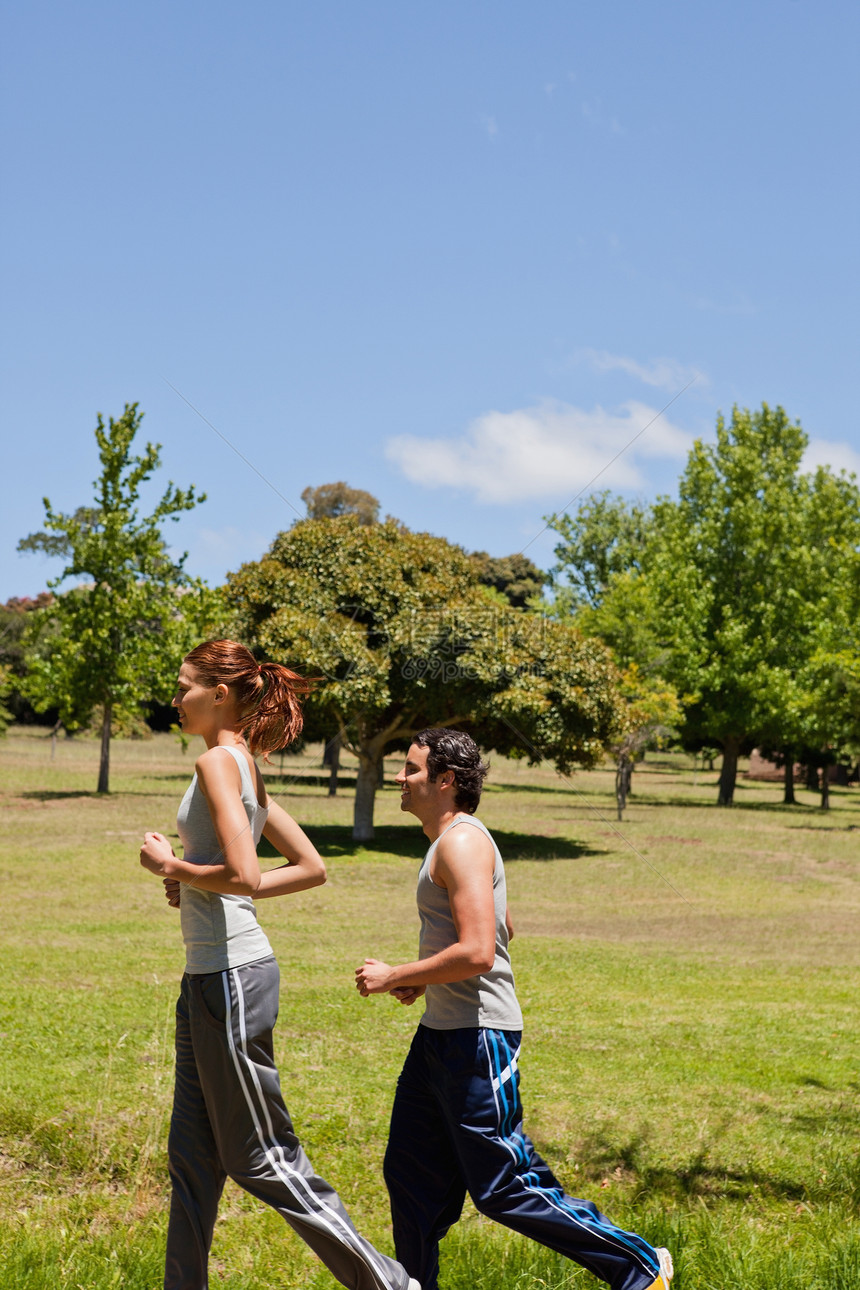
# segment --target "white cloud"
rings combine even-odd
[[[819,466],[828,466],[836,473],[842,470],[856,474],[860,479],[860,452],[845,442],[837,442],[820,439],[811,439],[804,455],[802,465],[803,471],[812,472]]]
[[[498,133],[498,127],[496,119],[492,115],[483,114],[480,119],[480,123],[490,139],[494,139]]]
[[[695,368],[685,366],[672,359],[661,358],[645,363],[620,355],[588,348],[577,351],[573,358],[588,364],[593,370],[602,373],[618,370],[625,372],[645,384],[671,392],[677,392],[693,380],[708,381],[703,372]]]
[[[497,503],[556,498],[563,494],[573,495],[596,481],[601,487],[637,489],[648,484],[637,463],[642,457],[682,459],[688,452],[694,437],[670,422],[659,410],[637,401],[629,401],[614,413],[597,406],[592,412],[559,401],[545,400],[536,406],[507,412],[491,411],[474,420],[460,439],[421,439],[407,434],[388,440],[386,454],[410,481],[432,487],[446,487],[471,491],[479,502]]]

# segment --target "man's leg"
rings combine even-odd
[[[460,1215],[465,1195],[465,1186],[446,1122],[428,1082],[423,1050],[427,1027],[419,1026],[397,1085],[383,1170],[390,1198],[396,1257],[425,1290],[437,1290],[439,1267],[439,1242]]]
[[[568,1197],[523,1130],[518,1071],[519,1033],[480,1029],[435,1032],[429,1073],[439,1091],[468,1191],[479,1211],[578,1262],[616,1290],[650,1290],[661,1271],[658,1253],[643,1238],[617,1227],[591,1202]]]
[[[219,1200],[226,1176],[218,1154],[201,1087],[194,1055],[189,1018],[189,981],[184,977],[176,1011],[176,1059],[174,1101],[168,1140],[168,1162],[172,1184],[164,1285],[166,1290],[205,1290],[208,1285],[207,1265]]]
[[[314,1172],[295,1134],[281,1091],[273,1056],[272,1033],[278,1010],[278,969],[274,959],[267,959],[196,980],[192,1027],[196,1055],[213,1132],[225,1170],[242,1187],[277,1210],[348,1290],[408,1290],[409,1277],[399,1263],[378,1252],[369,1241],[359,1235],[335,1190]]]

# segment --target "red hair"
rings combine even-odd
[[[240,718],[240,727],[252,754],[264,754],[284,748],[297,738],[303,728],[303,717],[300,700],[310,692],[310,682],[281,664],[270,662],[259,663],[245,646],[232,640],[212,640],[199,645],[188,654],[184,661],[194,668],[203,684],[212,688],[222,683],[233,691],[237,701]]]

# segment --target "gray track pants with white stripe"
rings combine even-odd
[[[220,1194],[227,1176],[277,1210],[348,1290],[406,1290],[409,1278],[400,1264],[381,1254],[356,1231],[335,1190],[315,1174],[295,1134],[281,1091],[273,1057],[272,1032],[278,1013],[279,973],[275,958],[269,958],[210,976],[184,976],[177,1008],[175,1095],[168,1148],[172,1188],[164,1290],[206,1290],[208,1257]]]

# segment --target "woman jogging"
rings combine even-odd
[[[258,663],[244,645],[218,639],[196,647],[183,661],[173,702],[184,734],[201,735],[206,745],[179,810],[177,826],[185,857],[178,860],[164,835],[146,832],[140,864],[163,879],[168,902],[179,907],[186,950],[186,968],[177,1005],[175,1094],[167,1149],[172,1187],[164,1290],[206,1290],[208,1258],[220,1195],[227,1176],[277,1210],[349,1290],[421,1290],[397,1262],[381,1254],[358,1234],[336,1192],[313,1170],[295,1134],[274,1064],[272,1032],[278,1012],[279,972],[269,942],[257,922],[254,900],[308,889],[326,882],[324,862],[295,820],[269,798],[253,756],[286,747],[302,729],[301,698],[309,691],[307,682],[280,664]],[[276,847],[287,863],[263,874],[255,851],[261,835]]]

